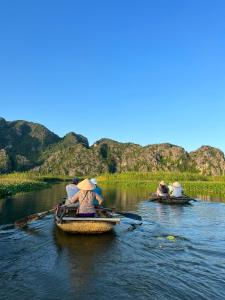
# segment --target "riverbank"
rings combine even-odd
[[[49,187],[51,183],[55,183],[70,180],[70,178],[65,176],[43,175],[42,175],[26,172],[22,173],[15,173],[4,175],[0,175],[0,198],[11,195],[21,192],[26,192],[45,188]]]
[[[147,172],[129,172],[127,173],[103,174],[97,177],[99,184],[105,186],[117,186],[130,188],[133,186],[147,187],[150,193],[155,191],[160,180],[163,180],[168,183],[172,183],[174,181],[180,181],[186,194],[194,195],[201,194],[219,196],[225,196],[225,176],[207,176],[194,173],[163,172],[157,172],[153,173]],[[72,177],[51,174],[47,175],[42,175],[25,171],[24,173],[13,173],[5,175],[0,175],[0,198],[21,192],[26,192],[46,188],[52,183],[56,183],[64,181],[70,181]]]
[[[225,196],[225,176],[207,176],[194,173],[163,172],[150,173],[150,172],[143,173],[133,172],[128,173],[104,174],[97,177],[99,182],[102,185],[114,185],[129,188],[139,186],[147,187],[150,193],[155,192],[158,185],[159,181],[163,180],[167,183],[171,183],[175,181],[179,181],[182,185],[186,194],[192,195],[203,194],[201,195],[220,196]]]

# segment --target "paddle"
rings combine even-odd
[[[158,200],[158,198],[151,198],[147,201],[149,201],[153,202]]]
[[[14,222],[15,226],[22,228],[26,226],[27,226],[27,224],[33,221],[38,220],[49,214],[54,212],[56,208],[52,208],[52,209],[38,213],[30,215],[16,221]],[[101,207],[100,209],[104,211],[107,211],[112,212],[117,214],[122,215],[127,218],[128,218],[141,221],[142,219],[142,217],[136,214],[131,213],[127,212],[123,212],[115,211],[115,209],[103,208]]]
[[[49,210],[34,214],[27,216],[14,222],[15,226],[20,227],[24,227],[29,223],[33,221],[38,220],[49,214],[53,213],[54,212],[56,208],[55,207]],[[61,200],[64,200],[60,203],[63,204],[64,204],[66,199],[68,199],[65,197]]]
[[[150,193],[150,197],[153,197],[148,200],[148,201],[155,202],[153,201],[158,201],[158,199],[162,198],[162,197],[157,196],[157,194],[156,193],[152,193],[151,195]],[[163,198],[165,198],[166,199],[170,197],[168,196],[164,196]]]
[[[150,194],[150,197],[153,197],[148,200],[150,201],[157,201],[159,197],[155,194],[157,193],[154,193]]]
[[[105,207],[101,208],[104,212],[104,210],[107,211],[111,212],[124,216],[124,217],[140,221],[142,220],[142,217],[140,215],[132,213],[126,212],[115,211],[115,209],[103,208]]]
[[[20,219],[14,222],[15,226],[20,227],[24,227],[29,223],[33,221],[38,220],[51,213],[54,212],[55,208],[52,208],[52,209],[38,213],[27,216],[24,218]]]
[[[185,194],[183,194],[184,196],[190,198],[190,200],[191,201],[197,202],[199,201],[193,198],[191,198],[187,195]]]

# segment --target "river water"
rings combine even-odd
[[[104,194],[107,206],[138,213],[144,218],[141,226],[137,221],[123,218],[120,223],[111,234],[88,236],[77,235],[72,236],[59,231],[55,226],[51,215],[37,221],[32,222],[27,228],[22,230],[14,227],[12,222],[27,215],[52,208],[65,194],[65,184],[59,184],[45,190],[17,195],[12,198],[0,199],[0,299],[34,299],[53,300],[63,299],[134,299],[225,299],[225,204],[221,202],[199,201],[187,206],[171,206],[145,201],[148,197],[148,190],[136,188],[130,189],[112,188],[104,188]]]

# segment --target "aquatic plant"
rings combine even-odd
[[[221,197],[225,195],[225,176],[207,176],[196,174],[189,173],[167,172],[159,172],[153,173],[145,172],[141,173],[135,172],[130,172],[128,173],[104,174],[98,177],[98,181],[103,185],[115,185],[119,186],[124,187],[138,186],[148,188],[149,192],[155,192],[157,187],[160,180],[163,180],[168,183],[175,181],[180,181],[184,189],[185,193],[193,196],[198,195],[204,195]]]
[[[0,197],[13,194],[20,192],[25,192],[46,187],[48,187],[50,182],[56,182],[64,180],[68,180],[68,177],[51,175],[51,174],[43,176],[39,174],[30,172],[22,172],[20,173],[15,173],[0,175]]]

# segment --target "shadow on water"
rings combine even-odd
[[[53,233],[54,241],[56,246],[59,253],[66,250],[70,255],[73,261],[77,263],[78,261],[85,265],[90,265],[90,262],[103,253],[107,255],[107,251],[112,249],[113,244],[115,240],[115,234],[113,231],[109,233],[103,234],[84,235],[80,234],[74,235],[76,234],[71,234],[63,232],[54,225]]]
[[[65,233],[61,231],[55,226],[53,232],[53,237],[56,247],[59,258],[59,260],[61,256],[66,256],[67,260],[67,269],[69,273],[69,278],[71,294],[76,292],[76,296],[80,295],[81,298],[84,293],[88,296],[88,292],[87,287],[93,292],[96,286],[96,284],[99,285],[96,281],[100,277],[103,263],[108,260],[113,250],[116,243],[116,236],[114,232],[105,234],[91,235],[74,235]]]

